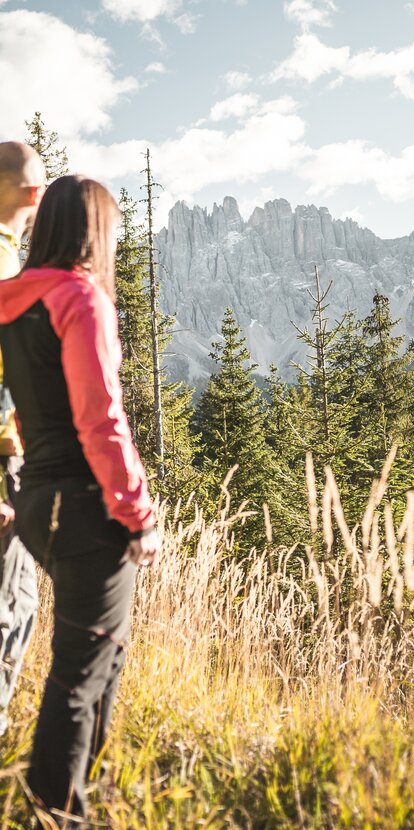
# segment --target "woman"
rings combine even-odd
[[[104,741],[123,658],[123,642],[128,630],[129,605],[134,585],[135,564],[150,566],[156,563],[160,546],[143,466],[134,447],[123,407],[118,372],[121,356],[114,302],[114,262],[118,208],[110,193],[97,182],[77,176],[64,176],[50,185],[38,210],[27,265],[19,278],[0,283],[0,336],[6,379],[18,412],[26,454],[16,509],[18,536],[53,578],[55,599],[55,624],[53,640],[53,660],[38,719],[28,782],[38,804],[50,812],[53,808],[85,816],[84,782],[89,768]]]

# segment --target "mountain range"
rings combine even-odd
[[[359,318],[368,315],[376,289],[390,298],[393,316],[401,319],[397,330],[409,339],[414,336],[414,233],[398,239],[382,239],[350,219],[334,220],[327,208],[301,205],[293,210],[286,199],[276,199],[256,208],[246,222],[241,217],[236,200],[228,195],[220,206],[215,204],[211,212],[197,206],[190,208],[180,200],[169,212],[168,228],[161,229],[156,239],[158,254],[161,309],[177,319],[168,359],[170,373],[174,379],[183,379],[200,390],[214,367],[209,355],[212,340],[219,339],[221,322],[226,307],[231,306],[246,338],[259,375],[266,375],[272,362],[278,365],[283,376],[289,380],[294,376],[291,361],[306,362],[306,350],[295,329],[312,326],[311,299],[307,290],[315,290],[315,264],[319,270],[323,290],[332,282],[327,313],[332,321],[339,320],[346,311],[354,310]]]

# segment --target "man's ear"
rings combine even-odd
[[[38,205],[43,195],[44,191],[44,186],[38,186],[34,187],[29,187],[25,188],[27,195],[27,205],[33,207]]]

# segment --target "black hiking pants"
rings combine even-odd
[[[127,532],[119,523],[108,519],[97,486],[86,482],[70,480],[33,488],[23,488],[16,505],[17,527],[21,539],[51,576],[54,586],[55,606],[54,610],[53,661],[44,692],[35,735],[28,783],[35,796],[48,810],[56,808],[84,818],[86,809],[84,784],[91,765],[102,747],[110,718],[119,675],[124,659],[124,646],[128,633],[129,611],[135,578],[135,566],[126,559]]]

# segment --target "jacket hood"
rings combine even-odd
[[[70,272],[66,270],[50,268],[37,268],[22,271],[21,275],[10,279],[0,281],[0,324],[6,324],[12,322],[59,284],[70,279],[80,279],[81,275],[75,272]]]

